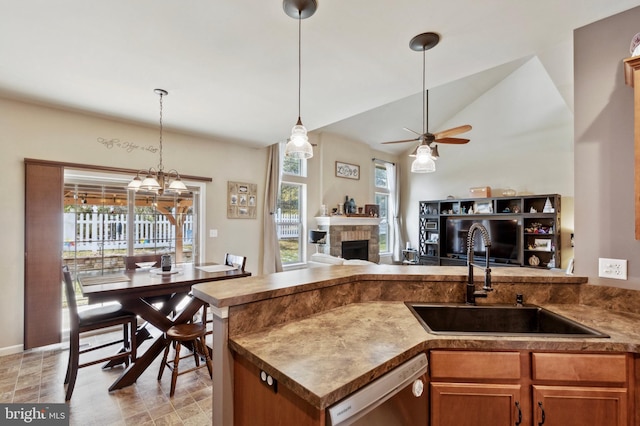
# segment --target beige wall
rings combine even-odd
[[[22,348],[24,224],[24,158],[30,158],[138,169],[158,165],[158,155],[139,150],[128,153],[123,150],[106,148],[97,142],[97,138],[117,139],[142,145],[158,145],[158,127],[145,127],[72,112],[38,106],[0,98],[0,145],[1,149],[0,166],[6,183],[2,188],[0,216],[3,231],[0,235],[0,247],[4,248],[0,261],[4,277],[0,282],[0,321],[3,331],[0,335],[0,354]],[[251,271],[262,271],[262,214],[266,158],[266,150],[242,147],[232,144],[171,132],[165,129],[163,141],[163,162],[166,168],[174,168],[185,174],[211,177],[214,181],[206,185],[205,261],[221,261],[226,251],[248,256],[247,268]],[[226,219],[226,189],[228,180],[258,183],[258,218],[254,220]],[[218,229],[218,238],[208,238],[208,229]],[[165,125],[169,125],[170,117],[165,113]]]
[[[574,33],[575,135],[575,176],[576,274],[588,275],[591,283],[636,289],[640,288],[640,242],[634,239],[634,180],[633,89],[624,83],[622,60],[630,55],[629,46],[632,38],[640,29],[640,7],[625,12],[578,29]],[[599,257],[628,259],[628,281],[598,278],[598,261]]]

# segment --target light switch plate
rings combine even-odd
[[[615,279],[623,280],[627,280],[627,259],[622,259],[599,258],[599,277]]]
[[[210,229],[209,237],[211,238],[215,238],[218,237],[218,230],[216,229]]]

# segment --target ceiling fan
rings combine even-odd
[[[438,34],[431,32],[416,35],[410,42],[410,48],[415,51],[423,51],[423,123],[422,134],[407,128],[403,128],[417,135],[415,138],[395,141],[383,142],[381,144],[391,144],[417,141],[421,142],[409,156],[415,156],[420,152],[424,152],[429,153],[432,159],[437,159],[439,156],[436,143],[453,144],[465,144],[469,142],[469,139],[457,138],[453,136],[469,131],[473,128],[469,125],[463,125],[435,133],[430,133],[428,129],[428,90],[426,90],[425,73],[425,52],[438,44],[440,38]],[[435,166],[434,169],[429,171],[435,171]]]

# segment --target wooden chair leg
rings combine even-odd
[[[176,342],[175,352],[175,356],[172,374],[171,384],[170,391],[170,397],[173,397],[175,390],[178,374],[178,368],[180,357],[180,350],[181,346],[180,342]]]
[[[205,360],[210,377],[212,378],[213,374],[213,370],[212,361],[209,355],[209,353],[208,349],[206,345],[206,338],[205,336],[201,336],[199,341],[202,352],[205,356]]]
[[[75,336],[70,336],[69,360],[67,372],[65,380],[65,384],[67,384],[67,389],[65,398],[65,402],[70,400],[75,386],[79,365],[79,335]]]
[[[157,379],[157,380],[161,380],[162,375],[166,365],[169,351],[171,347],[171,344],[167,342],[167,344],[165,348],[164,353],[159,372]]]

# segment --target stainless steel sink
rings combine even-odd
[[[533,305],[516,306],[510,305],[489,305],[481,306],[475,305],[453,304],[418,303],[407,302],[406,304],[427,331],[434,334],[463,335],[525,336],[564,337],[610,337],[605,334],[572,320],[540,307]]]

